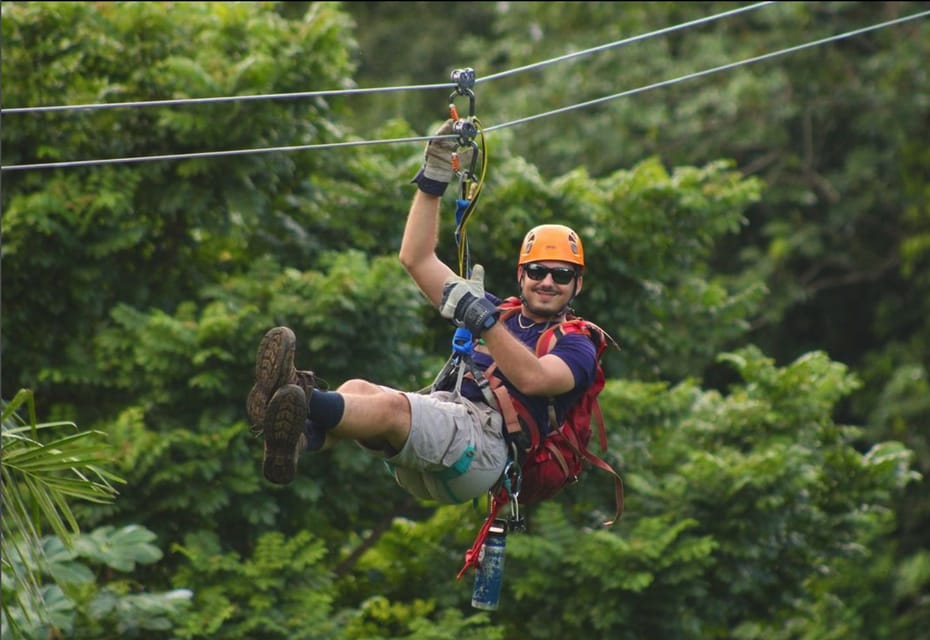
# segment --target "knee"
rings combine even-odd
[[[355,394],[370,395],[382,391],[382,389],[377,385],[362,379],[350,379],[341,384],[337,389],[338,392],[350,394]]]

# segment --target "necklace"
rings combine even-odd
[[[529,320],[529,324],[525,325],[523,324],[522,320],[525,316],[521,313],[517,316],[518,325],[520,328],[525,330],[530,328],[539,323],[537,323],[527,318]]]

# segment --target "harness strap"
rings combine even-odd
[[[566,477],[570,475],[570,470],[567,462],[564,457],[558,449],[558,448],[552,440],[547,440],[545,443],[545,447],[550,453],[559,465],[563,473]]]
[[[490,388],[495,397],[497,407],[503,418],[506,428],[507,433],[512,435],[521,431],[521,427],[518,413],[510,399],[508,390],[503,385],[491,383]]]
[[[540,431],[531,413],[520,403],[513,399],[499,377],[492,375],[497,368],[496,363],[492,363],[486,370],[483,375],[476,371],[468,377],[474,378],[478,382],[483,381],[493,394],[495,401],[491,406],[496,406],[504,421],[507,434],[513,436],[522,432],[525,426],[530,434],[532,448],[538,446],[541,440]]]
[[[486,377],[482,375],[473,362],[471,362],[472,374],[470,377],[472,377],[479,388],[487,404],[493,408],[495,405],[495,401],[499,401],[494,390],[490,385]]]
[[[520,402],[511,396],[508,390],[499,377],[491,375],[496,368],[496,363],[490,366],[485,373],[490,382],[490,386],[498,400],[498,404],[507,424],[507,431],[509,435],[519,434],[525,430],[529,432],[531,449],[537,448],[542,440],[539,427],[529,410]]]
[[[589,462],[600,469],[609,473],[614,477],[615,493],[615,514],[613,518],[603,523],[606,526],[611,526],[622,517],[624,509],[624,488],[621,476],[606,462],[589,451],[586,450],[581,453]]]

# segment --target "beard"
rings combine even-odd
[[[561,298],[552,298],[549,304],[540,304],[531,302],[525,294],[521,297],[524,305],[530,314],[550,320],[563,314],[568,306],[569,300],[562,302],[557,302]]]

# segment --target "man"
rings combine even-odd
[[[247,402],[250,420],[264,432],[263,475],[274,484],[288,484],[293,480],[302,451],[319,451],[341,440],[353,440],[393,465],[397,482],[415,496],[453,504],[483,495],[500,480],[509,456],[498,404],[488,402],[472,379],[467,379],[460,390],[435,390],[430,393],[403,392],[361,379],[348,380],[334,391],[319,390],[312,372],[295,370],[294,361],[296,339],[290,328],[277,327],[266,333],[257,351],[256,380]],[[436,254],[441,197],[453,176],[451,157],[457,146],[453,139],[432,139],[427,146],[424,166],[413,181],[418,187],[408,214],[399,259],[429,301],[447,318],[481,339],[474,352],[474,364],[483,371],[495,363],[496,373],[512,396],[521,402],[545,433],[550,422],[549,406],[552,399],[558,422],[596,378],[597,358],[593,342],[583,334],[567,334],[546,354],[538,358],[533,349],[544,329],[563,321],[573,299],[582,289],[584,258],[581,240],[573,230],[561,225],[542,225],[528,232],[520,249],[517,271],[521,309],[500,321],[499,298],[484,292],[483,267],[476,265],[470,279],[459,278]],[[452,133],[452,121],[448,121],[436,135]]]

